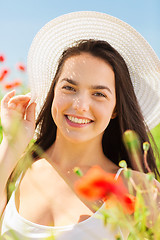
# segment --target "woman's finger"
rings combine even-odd
[[[10,100],[15,94],[15,90],[13,90],[9,92],[2,98],[1,102],[1,106],[3,107],[7,107],[8,105],[8,103]]]
[[[11,103],[11,105],[10,103],[8,107],[12,109],[15,109],[16,108],[16,104],[15,103]]]
[[[29,101],[30,101],[30,96],[22,95],[17,95],[19,96],[15,96],[10,99],[8,103],[9,104],[14,103],[15,104],[19,104],[20,102],[20,104],[24,103],[24,104]]]
[[[18,110],[24,109],[25,112],[27,106],[28,106],[30,99],[26,100],[28,101],[17,102],[19,103],[11,102],[9,103],[8,106],[9,109]]]

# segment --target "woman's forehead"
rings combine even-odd
[[[84,84],[88,86],[89,87],[96,85],[102,85],[104,86],[105,84],[109,85],[112,89],[112,91],[115,87],[115,76],[111,66],[104,61],[103,59],[93,56],[90,54],[86,53],[82,53],[82,54],[74,56],[71,57],[66,60],[62,69],[62,71],[59,78],[60,82],[64,79],[68,79],[74,81],[75,85]],[[67,81],[70,82],[72,81]]]
[[[89,53],[80,53],[82,54],[72,56],[65,60],[64,64],[62,68],[62,74],[63,72],[68,73],[70,73],[74,75],[77,73],[81,74],[82,72],[84,73],[88,73],[92,74],[96,72],[96,71],[99,73],[106,74],[107,71],[113,72],[112,68],[113,67],[109,64],[103,59],[99,57],[93,55]]]

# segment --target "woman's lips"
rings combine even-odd
[[[71,126],[76,127],[83,127],[87,126],[87,125],[92,123],[93,121],[89,119],[83,117],[81,118],[76,116],[66,115],[65,115],[67,123]]]

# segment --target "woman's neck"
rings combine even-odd
[[[102,147],[102,136],[100,136],[95,139],[90,140],[90,141],[79,143],[74,143],[70,141],[69,141],[65,138],[59,133],[57,133],[57,135],[56,139],[54,143],[47,152],[50,161],[58,167],[59,169],[68,171],[74,168],[75,167],[80,167],[80,168],[88,170],[91,166],[95,165],[99,165],[109,171],[112,171],[116,166],[104,155]]]

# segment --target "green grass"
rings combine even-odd
[[[160,124],[158,124],[155,128],[151,130],[151,132],[153,136],[159,151],[160,154]]]

